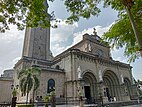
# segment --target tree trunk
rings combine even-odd
[[[33,90],[33,97],[32,104],[34,104],[34,100],[35,94],[35,90]]]
[[[129,18],[130,20],[130,22],[132,26],[135,36],[136,39],[138,43],[140,50],[139,49],[141,57],[142,57],[142,41],[138,30],[133,17],[131,13],[130,8],[129,10],[127,6],[126,5],[126,10]]]
[[[27,93],[26,100],[26,105],[28,102],[28,97],[29,93]]]

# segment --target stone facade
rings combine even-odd
[[[37,28],[26,28],[25,38],[24,43],[23,52],[22,56],[26,56],[34,58],[43,59],[43,60],[45,59],[47,60],[52,58],[52,56],[50,52],[50,30],[49,28],[45,29],[39,27]]]
[[[11,86],[13,83],[13,71],[15,71],[11,69],[9,70],[5,70],[3,75],[1,75],[0,80],[0,103],[6,103],[11,102],[12,96],[12,91]]]
[[[71,99],[78,99],[80,93],[83,97],[87,99],[87,101],[94,102],[98,100],[101,94],[104,102],[108,102],[110,97],[115,97],[117,101],[128,101],[136,98],[137,94],[136,93],[136,88],[133,84],[131,66],[128,64],[113,60],[110,53],[110,48],[106,42],[103,42],[101,38],[97,35],[95,30],[93,35],[85,34],[83,36],[83,40],[78,43],[60,54],[53,58],[51,58],[49,43],[50,43],[50,39],[49,30],[42,30],[39,28],[34,28],[30,31],[26,31],[25,39],[24,44],[23,55],[21,59],[16,63],[14,68],[15,70],[15,84],[18,84],[17,74],[23,69],[30,67],[37,66],[41,68],[42,72],[38,77],[40,81],[40,86],[36,92],[36,96],[40,96],[44,97],[50,93],[53,88],[56,94],[56,98],[64,98],[69,101]],[[18,99],[20,101],[24,101],[27,96],[22,96],[21,92],[19,92]],[[31,91],[29,98],[32,98],[32,93]],[[42,53],[37,54],[38,50]],[[44,44],[43,48],[39,47]],[[33,31],[37,33],[29,33]],[[48,49],[44,47],[46,45]]]

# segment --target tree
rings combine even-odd
[[[16,97],[17,95],[17,90],[14,88],[12,92],[13,97]]]
[[[107,32],[102,36],[104,40],[108,41],[111,45],[112,48],[116,48],[115,47],[118,49],[125,46],[125,48],[124,55],[128,57],[129,58],[128,62],[134,62],[136,58],[137,59],[140,58],[139,49],[139,47],[135,37],[134,34],[132,27],[131,26],[130,28],[131,24],[129,20],[127,15],[124,15],[126,16],[120,19],[114,24],[111,27],[108,32]],[[142,30],[142,25],[140,24],[138,25],[141,27],[138,27]],[[139,19],[137,23],[140,23],[140,21]],[[140,32],[142,33],[142,31]]]
[[[124,55],[128,57],[129,58],[128,62],[134,62],[136,58],[137,59],[140,58],[140,54],[142,57],[142,36],[139,35],[142,34],[142,18],[141,20],[142,14],[142,9],[140,5],[141,3],[142,5],[142,0],[138,0],[139,1],[130,3],[129,2],[130,6],[128,4],[126,8],[127,12],[127,13],[124,11],[119,11],[119,20],[114,24],[112,26],[108,32],[103,35],[103,38],[112,44],[112,48],[115,47],[119,48],[125,46],[125,50]],[[127,1],[131,1],[133,0],[129,0]],[[127,0],[123,0],[125,1]]]
[[[35,67],[31,67],[31,68],[24,69],[18,74],[18,78],[20,81],[20,87],[21,91],[25,96],[26,94],[26,104],[28,100],[28,97],[29,93],[32,89],[33,87],[33,99],[34,101],[34,96],[35,92],[38,88],[40,84],[39,80],[37,76],[38,75],[39,75],[41,70],[39,68]]]
[[[48,18],[46,17],[50,17],[51,20],[52,18],[52,12],[49,16],[49,14],[47,14],[47,10],[48,6],[47,2],[44,1],[46,0],[1,0],[0,3],[0,32],[5,32],[5,30],[9,30],[9,24],[17,25],[17,27],[19,30],[23,30],[25,26],[30,27],[35,27],[40,26],[44,28],[44,27],[48,27],[50,26],[50,22]],[[54,0],[50,0],[48,1],[52,1]]]

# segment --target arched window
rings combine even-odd
[[[53,79],[49,79],[48,82],[48,83],[47,87],[48,85],[47,89],[47,93],[51,93],[50,92],[55,90],[55,81]]]
[[[98,49],[97,52],[96,52],[99,57],[102,57],[104,53],[103,52],[101,49]]]
[[[56,69],[60,69],[60,66],[58,65],[56,65]]]

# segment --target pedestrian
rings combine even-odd
[[[79,97],[80,107],[83,107],[83,97],[81,96]]]
[[[38,103],[39,97],[38,95],[35,100],[36,107],[38,107]]]

